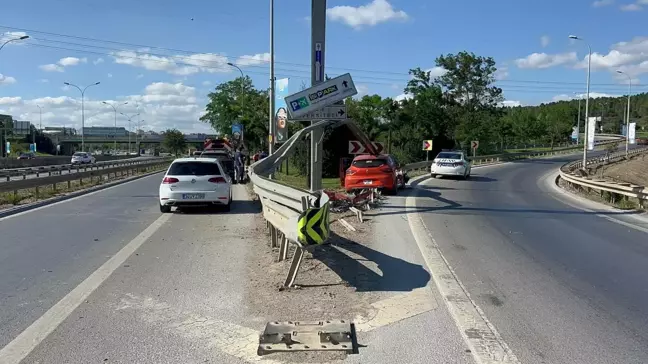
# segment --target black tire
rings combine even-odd
[[[431,173],[430,176],[431,178],[435,178],[438,176],[435,174]]]
[[[163,213],[170,213],[171,211],[171,206],[167,205],[164,205],[160,204],[160,212]]]
[[[227,205],[223,206],[223,211],[228,212],[232,211],[231,210],[231,198]]]

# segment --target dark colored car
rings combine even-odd
[[[34,153],[32,152],[28,152],[30,153],[21,153],[18,157],[17,159],[21,160],[24,159],[35,159],[36,157]]]

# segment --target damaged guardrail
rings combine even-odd
[[[271,155],[251,165],[248,172],[250,180],[253,184],[254,192],[258,195],[263,207],[263,214],[270,232],[270,244],[272,248],[279,248],[279,261],[287,259],[289,242],[297,246],[283,287],[291,287],[294,283],[305,249],[325,243],[329,236],[329,213],[330,207],[328,195],[322,191],[309,191],[289,186],[271,178],[272,174],[277,171],[283,161],[295,151],[297,146],[311,131],[319,129],[330,129],[345,125],[371,150],[375,151],[367,137],[349,120],[324,120],[299,130],[276,151]],[[323,156],[312,156],[317,159]]]
[[[591,176],[587,176],[582,172],[583,168],[583,164],[580,160],[564,164],[559,171],[559,178],[564,180],[573,187],[605,191],[627,197],[636,198],[640,207],[645,209],[648,198],[648,187],[625,182],[610,181],[599,177]],[[626,152],[622,151],[611,153],[609,155],[593,157],[587,159],[585,168],[598,167],[599,165],[612,163],[621,161],[627,158],[641,154],[648,153],[648,147],[630,150],[626,157]]]

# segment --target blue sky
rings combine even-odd
[[[146,131],[175,127],[187,132],[210,132],[209,127],[197,120],[204,110],[207,94],[216,84],[233,79],[240,74],[226,62],[236,62],[260,89],[268,86],[269,0],[212,1],[196,0],[115,0],[108,2],[81,0],[23,0],[3,3],[0,32],[5,40],[26,33],[31,39],[8,44],[0,53],[0,113],[9,113],[18,119],[39,122],[38,105],[43,107],[43,125],[80,126],[80,92],[62,86],[65,81],[83,86],[96,82],[102,83],[87,90],[86,97],[86,125],[113,125],[113,111],[101,101],[124,103],[119,109],[126,114],[140,113],[141,124]],[[621,95],[627,92],[627,77],[614,72],[619,68],[632,78],[634,91],[646,91],[644,84],[648,70],[648,39],[645,26],[648,12],[648,0],[493,1],[473,0],[438,1],[404,0],[328,0],[326,72],[332,76],[350,71],[361,94],[401,97],[409,68],[420,67],[438,74],[444,71],[434,68],[434,59],[440,54],[468,50],[480,55],[494,57],[498,64],[498,83],[504,90],[508,105],[532,104],[573,97],[584,90],[587,47],[584,42],[568,40],[569,33],[584,37],[593,48],[592,91],[594,95]],[[291,91],[297,91],[302,81],[308,83],[310,78],[310,0],[275,0],[275,44],[277,77],[290,77]],[[126,126],[126,119],[119,115],[118,126]]]

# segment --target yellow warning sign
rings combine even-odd
[[[302,212],[298,220],[297,235],[300,243],[305,246],[323,244],[328,239],[330,234],[329,225],[329,208],[330,204],[327,201],[321,208],[310,208]]]

